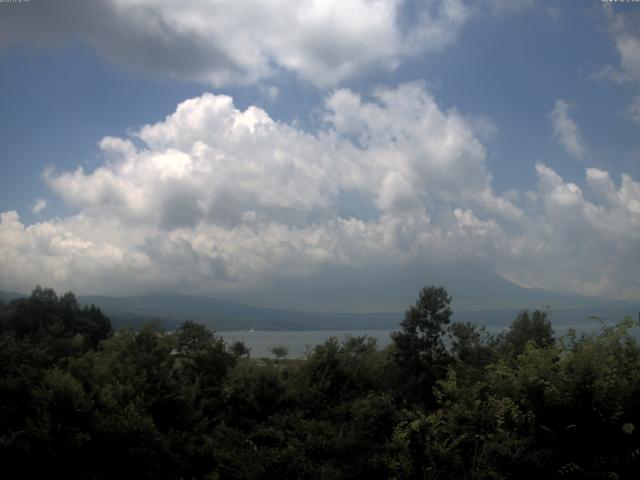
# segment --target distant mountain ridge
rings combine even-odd
[[[280,330],[353,329],[383,329],[392,328],[399,322],[398,317],[387,313],[377,314],[322,313],[304,312],[258,307],[215,298],[172,293],[155,293],[146,295],[127,297],[83,296],[77,297],[82,304],[94,304],[110,315],[122,320],[128,316],[133,319],[158,319],[166,321],[173,325],[184,320],[191,319],[208,325],[220,330],[241,329]]]
[[[8,292],[0,290],[0,300],[5,301],[3,302],[8,302],[12,300],[26,296],[25,294],[14,292]]]
[[[281,276],[272,278],[268,285],[229,293],[224,297],[244,304],[247,298],[255,305],[276,305],[280,308],[299,310],[309,310],[308,306],[318,304],[318,310],[331,311],[349,311],[352,306],[359,304],[357,310],[364,313],[374,311],[401,312],[416,301],[419,290],[426,285],[444,286],[452,297],[454,312],[533,308],[542,308],[549,305],[555,310],[584,306],[592,307],[615,306],[630,303],[582,296],[574,294],[560,294],[537,288],[524,288],[481,266],[459,263],[437,264],[416,264],[400,266],[376,266],[360,269],[339,266],[329,267],[300,279],[292,276]]]
[[[108,315],[115,329],[125,326],[139,327],[149,321],[158,320],[168,329],[176,329],[184,320],[193,320],[207,325],[217,330],[240,330],[244,329],[271,330],[384,330],[397,328],[402,316],[402,312],[397,314],[383,313],[354,314],[346,313],[304,312],[257,307],[215,298],[173,293],[154,293],[145,295],[126,297],[116,297],[92,295],[76,297],[81,305],[95,305]],[[6,302],[28,296],[25,294],[0,291],[0,298]]]
[[[150,320],[160,320],[165,328],[174,329],[184,320],[194,320],[218,330],[252,329],[267,330],[312,330],[391,329],[397,326],[400,316],[386,313],[363,314],[302,312],[256,307],[235,302],[208,297],[171,293],[155,293],[145,295],[126,297],[116,297],[92,295],[76,297],[81,305],[96,305],[109,316],[115,329],[124,326],[138,327]],[[28,295],[18,293],[0,291],[0,298],[6,302]]]
[[[586,325],[598,326],[589,316],[597,316],[608,322],[615,322],[626,316],[637,318],[640,302],[628,302],[554,293],[539,289],[523,288],[485,268],[466,264],[414,265],[393,267],[383,266],[361,270],[344,267],[333,267],[303,278],[285,277],[273,278],[267,286],[227,293],[227,299],[174,293],[158,293],[121,297],[91,295],[78,297],[81,304],[99,306],[112,320],[114,326],[139,325],[150,319],[160,319],[167,328],[173,328],[185,320],[192,319],[220,330],[247,329],[274,330],[342,330],[397,329],[406,309],[416,301],[419,290],[425,285],[443,285],[453,297],[452,307],[455,321],[468,321],[495,327],[507,326],[521,309],[550,309],[553,324],[581,328]],[[7,301],[19,297],[20,293],[0,292],[0,299]]]
[[[218,330],[240,330],[244,329],[271,330],[386,330],[397,329],[406,309],[409,305],[395,313],[361,313],[311,312],[258,307],[225,300],[207,297],[172,293],[156,293],[152,294],[126,297],[92,296],[78,296],[78,301],[83,305],[97,305],[111,318],[114,328],[125,326],[137,327],[150,320],[160,320],[167,329],[175,329],[183,320],[194,320]],[[552,322],[560,327],[597,328],[597,322],[588,320],[590,316],[596,316],[613,323],[627,315],[637,315],[638,307],[629,302],[603,301],[590,301],[580,306],[573,297],[567,297],[565,308],[555,308],[551,303]],[[539,308],[531,303],[521,307],[470,309],[452,307],[455,321],[469,321],[494,327],[502,327],[508,325],[520,310]],[[0,291],[0,298],[6,302],[25,295]],[[551,300],[557,296],[544,291],[541,299]]]

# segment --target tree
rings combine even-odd
[[[503,339],[503,347],[508,355],[515,357],[523,352],[527,343],[531,341],[539,348],[545,348],[552,345],[555,341],[554,334],[547,311],[536,310],[530,314],[527,310],[522,310],[511,324],[509,330],[505,335]]]
[[[56,355],[66,355],[73,351],[82,351],[89,347],[96,347],[99,342],[107,338],[112,333],[111,324],[108,318],[95,306],[81,308],[74,294],[70,292],[58,297],[52,289],[44,288],[37,286],[29,297],[12,300],[2,311],[0,318],[0,331],[10,332],[20,339],[28,339],[34,342],[41,342]]]
[[[192,321],[185,321],[177,332],[177,349],[180,354],[180,363],[184,376],[196,386],[203,399],[203,405],[206,404],[206,409],[215,409],[222,389],[222,381],[226,376],[229,370],[234,366],[236,359],[227,349],[224,340],[205,326]]]
[[[467,322],[455,322],[448,328],[451,342],[449,347],[455,363],[455,368],[458,378],[472,384],[482,379],[485,367],[496,359],[497,355],[496,342],[496,337],[488,333],[484,326],[480,326]]]
[[[189,320],[182,323],[177,334],[177,344],[179,353],[187,354],[194,353],[205,349],[214,343],[215,337],[214,333],[205,326],[197,323],[192,320]]]
[[[443,341],[444,327],[449,323],[452,312],[450,308],[451,298],[443,287],[437,287],[429,286],[422,289],[415,305],[405,312],[405,318],[401,323],[402,331],[391,333],[394,348],[393,353],[394,361],[399,368],[404,387],[410,398],[414,398],[429,402],[432,398],[432,389],[438,379],[444,378],[449,361],[449,357]]]
[[[248,358],[250,355],[250,348],[247,347],[244,342],[240,341],[236,341],[231,344],[229,348],[233,356],[237,358],[246,357]]]
[[[270,348],[270,352],[279,360],[287,357],[289,353],[288,347],[284,346],[274,346]]]

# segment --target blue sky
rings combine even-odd
[[[355,0],[348,2],[240,2],[222,9],[207,1],[175,4],[142,0],[111,0],[94,7],[72,0],[49,4],[33,0],[19,4],[0,4],[0,154],[3,169],[0,212],[5,212],[0,229],[0,288],[25,290],[38,281],[98,294],[164,288],[215,294],[261,284],[283,275],[309,275],[335,264],[365,268],[383,255],[390,266],[461,259],[483,264],[519,284],[581,294],[640,299],[640,282],[631,267],[640,261],[640,4],[591,1],[544,2]],[[237,138],[229,123],[253,123],[248,137]],[[167,119],[186,99],[194,99],[188,113]],[[234,108],[222,100],[231,96]]]

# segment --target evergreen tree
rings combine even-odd
[[[444,377],[450,358],[446,350],[443,338],[445,331],[445,326],[449,323],[452,312],[450,308],[451,298],[443,287],[435,287],[431,286],[422,288],[415,305],[405,312],[405,318],[401,323],[402,331],[391,333],[394,348],[393,353],[394,360],[399,370],[399,376],[402,380],[402,390],[406,391],[406,399],[414,399],[429,403],[432,399],[432,390],[438,380]]]

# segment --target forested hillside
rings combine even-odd
[[[379,479],[531,479],[551,478],[636,479],[640,466],[640,349],[631,331],[638,323],[627,318],[592,335],[571,334],[556,339],[547,311],[521,312],[506,331],[495,336],[472,324],[451,322],[450,298],[443,288],[425,287],[394,333],[391,346],[381,351],[370,337],[332,339],[314,349],[305,360],[254,359],[241,344],[227,345],[208,328],[188,320],[176,332],[163,332],[153,323],[137,331],[125,329],[114,332],[107,317],[96,307],[81,307],[71,292],[59,297],[52,290],[38,288],[28,297],[0,304],[0,458],[4,470],[17,478]]]

